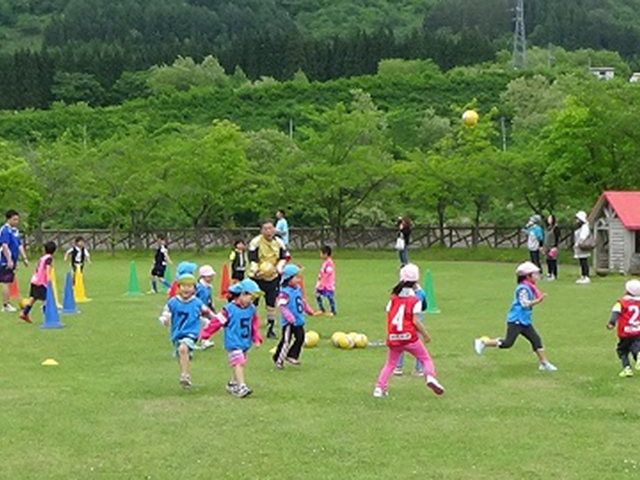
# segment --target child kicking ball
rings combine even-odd
[[[536,284],[540,278],[540,269],[531,262],[524,262],[516,268],[517,282],[513,301],[507,316],[507,331],[504,339],[497,338],[493,339],[484,337],[475,339],[474,344],[476,353],[480,356],[486,347],[496,347],[502,349],[510,349],[520,335],[524,336],[530,343],[539,361],[539,370],[548,371],[557,371],[556,367],[548,361],[540,336],[532,324],[532,313],[533,307],[543,302],[546,296],[537,289]]]
[[[626,292],[624,297],[620,298],[614,306],[608,323],[607,328],[611,330],[617,327],[617,335],[619,340],[617,346],[616,351],[624,369],[619,374],[620,377],[632,377],[633,373],[629,359],[629,354],[631,354],[635,362],[636,369],[640,371],[640,280],[629,280],[625,285]]]

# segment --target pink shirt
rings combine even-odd
[[[47,286],[49,280],[47,272],[47,266],[52,264],[53,259],[51,254],[44,254],[39,260],[35,271],[31,278],[31,284],[39,286]]]
[[[332,258],[327,258],[323,263],[321,267],[316,285],[316,290],[325,291],[335,291],[335,272],[334,263]]]

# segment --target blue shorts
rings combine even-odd
[[[180,339],[179,339],[173,343],[174,349],[173,353],[174,357],[179,357],[179,349],[181,344],[187,345],[189,352],[189,359],[193,358],[193,352],[196,348],[196,340],[189,337],[185,337]]]

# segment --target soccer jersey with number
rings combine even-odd
[[[405,289],[398,295],[393,295],[387,307],[387,340],[386,342],[388,346],[398,346],[412,343],[418,340],[418,334],[414,322],[414,315],[419,314],[422,310],[422,303],[412,290],[410,292]]]
[[[294,320],[293,326],[304,326],[306,322],[305,319],[304,305],[303,296],[301,288],[294,288],[286,286],[282,288],[277,301],[277,305],[286,307],[293,316]],[[283,316],[281,320],[281,325],[284,326],[288,324],[287,320]]]
[[[614,308],[614,311],[619,311],[619,316],[617,322],[617,333],[619,338],[624,338],[640,336],[640,298],[632,297],[625,297],[620,299]]]
[[[256,317],[256,307],[252,304],[244,308],[239,305],[235,302],[229,302],[222,308],[218,318],[224,327],[224,345],[226,350],[241,350],[246,351],[251,347],[254,325],[258,324]]]
[[[171,320],[171,341],[175,342],[183,338],[189,338],[196,340],[199,336],[201,324],[200,321],[200,316],[207,313],[208,309],[201,300],[194,296],[187,300],[183,300],[178,296],[170,299],[167,303],[163,315],[169,312]]]

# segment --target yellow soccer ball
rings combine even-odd
[[[30,299],[24,298],[19,301],[19,305],[20,309],[25,309],[28,304]]]
[[[318,345],[320,339],[320,335],[315,331],[308,331],[310,332],[306,332],[304,346],[308,348],[312,348]]]
[[[358,348],[365,348],[368,344],[368,337],[364,334],[358,334],[355,340],[355,347]]]
[[[275,271],[275,266],[271,263],[267,262],[264,262],[260,263],[258,268],[261,275],[266,276],[273,274]]]
[[[469,127],[474,126],[478,123],[479,120],[479,116],[477,112],[473,110],[468,110],[463,113],[462,118],[464,124]]]
[[[347,335],[343,335],[338,338],[338,344],[339,348],[344,349],[352,349],[355,345],[355,343],[352,338]]]
[[[354,345],[359,334],[356,332],[350,332],[346,335],[349,337],[353,340],[354,343]]]
[[[339,347],[339,342],[340,338],[344,337],[347,335],[343,332],[337,331],[339,332],[336,332],[332,335],[331,340],[332,344],[336,347]]]

